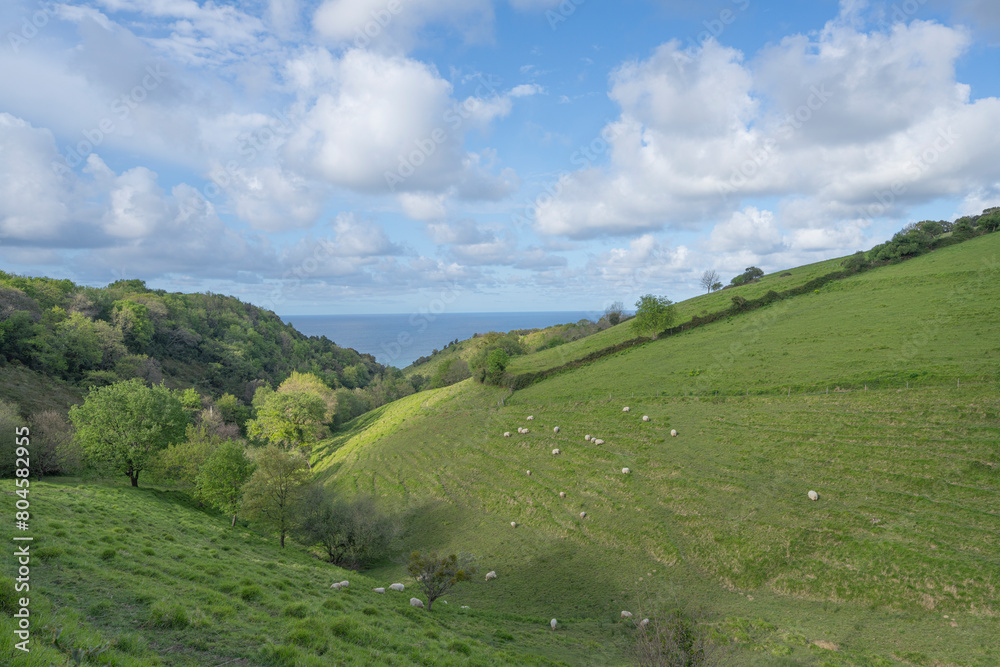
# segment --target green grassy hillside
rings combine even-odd
[[[784,664],[996,664],[1000,657],[993,638],[1000,633],[997,587],[1000,583],[1000,451],[998,371],[1000,236],[990,235],[830,284],[817,291],[622,352],[543,381],[504,399],[505,391],[466,383],[409,397],[364,417],[316,452],[315,467],[341,490],[374,492],[388,505],[411,512],[408,544],[480,553],[501,576],[496,585],[471,592],[481,606],[556,616],[575,614],[613,627],[619,611],[646,597],[651,604],[685,602],[705,607],[717,630],[740,642],[746,663]],[[729,290],[682,304],[693,313],[715,308],[710,299],[730,299]],[[565,346],[517,360],[518,370],[553,364],[541,356],[564,351]],[[600,447],[583,440],[588,433],[608,442]],[[834,266],[803,268],[822,276]],[[821,493],[819,503],[805,498],[811,488]],[[526,437],[515,434],[517,425],[532,429]],[[593,337],[613,337],[620,326]]]

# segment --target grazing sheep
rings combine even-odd
[[[471,608],[467,605],[463,605],[465,606],[461,606],[461,609],[469,609]]]
[[[420,599],[416,598],[411,598],[410,603],[412,607],[424,609],[424,605],[423,603]]]
[[[622,468],[622,473],[625,474],[630,474],[631,470],[627,467],[623,467],[625,468]]]
[[[564,492],[560,492],[559,495],[560,498],[564,498],[566,497],[566,493]]]
[[[512,528],[516,528],[517,527],[517,523],[513,521],[510,524]]]
[[[561,453],[559,449],[557,448],[556,448],[552,450],[552,454],[554,455],[558,455]]]
[[[349,586],[349,581],[345,580],[340,582],[340,587],[343,588],[348,588]]]
[[[583,512],[580,513],[580,517],[582,518],[586,518],[587,514],[584,510]]]
[[[678,434],[676,430],[674,429],[672,429],[670,433],[671,437],[677,437]]]
[[[487,573],[485,577],[486,581],[497,578],[497,575],[495,571],[491,571]]]
[[[585,441],[590,441],[592,438],[592,436],[588,434],[586,435],[585,436]]]
[[[507,438],[511,437],[511,433],[508,431],[506,432],[504,432],[503,437]]]
[[[529,476],[531,475],[531,470],[526,470],[526,475]]]
[[[534,420],[534,416],[532,415],[527,417],[527,420],[530,421]]]
[[[595,439],[591,442],[596,445],[601,445],[605,444],[605,441],[602,439]]]
[[[643,415],[642,420],[644,422],[648,422],[650,421],[650,417],[647,415]]]
[[[621,619],[625,619],[632,618],[632,613],[628,611],[623,610],[621,613]]]
[[[523,434],[527,434],[529,433],[529,429],[525,428],[523,430]]]
[[[341,584],[338,582],[331,585],[332,590],[333,589],[339,589],[341,588]]]
[[[557,625],[557,619],[553,618],[550,622],[550,626],[553,631],[556,629]]]
[[[373,592],[380,594],[384,594],[387,590],[383,587],[378,587],[376,588],[372,588]]]
[[[809,499],[813,501],[817,501],[819,498],[819,496],[817,492],[813,490],[809,490],[808,495]]]
[[[401,592],[404,591],[405,587],[402,583],[395,583],[388,587],[392,590]]]
[[[623,413],[627,413],[630,412],[630,408],[627,406],[625,407],[623,407],[622,411]]]
[[[559,433],[560,429],[558,426],[556,426],[553,428],[553,432],[557,434]]]
[[[640,626],[644,628],[649,625],[650,621],[650,619],[649,618],[645,618],[640,622]]]

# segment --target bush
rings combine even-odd
[[[317,485],[309,488],[303,495],[301,502],[302,511],[296,534],[304,544],[321,546],[326,552],[328,561],[335,564],[355,568],[369,566],[388,555],[399,532],[399,526],[395,519],[379,512],[373,499],[369,497],[361,497],[350,500],[339,499],[325,487]]]
[[[649,625],[638,625],[636,640],[633,650],[636,663],[642,667],[699,667],[724,664],[728,648],[712,642],[708,628],[696,617],[678,608],[661,614],[653,614]]]
[[[636,303],[636,314],[631,323],[632,329],[638,334],[649,333],[655,335],[669,328],[675,320],[676,312],[672,301],[665,297],[648,294],[641,297]]]

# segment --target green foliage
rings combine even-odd
[[[74,442],[72,428],[63,413],[53,410],[47,410],[33,416],[31,420],[31,471],[38,478],[47,475],[61,473],[65,474],[77,472],[82,468],[83,453],[78,444]]]
[[[301,501],[301,513],[296,533],[302,544],[322,546],[330,563],[355,568],[368,566],[389,554],[393,542],[400,530],[396,520],[379,512],[372,497],[360,496],[349,500],[338,498],[328,488],[316,485],[306,490]]]
[[[195,486],[197,496],[211,505],[232,516],[232,526],[235,524],[243,493],[244,486],[254,471],[254,464],[247,456],[241,443],[230,440],[220,444],[208,458],[195,477]]]
[[[665,297],[648,294],[639,298],[636,304],[636,314],[631,323],[632,330],[638,335],[647,334],[655,335],[671,327],[676,317],[676,310],[672,301]]]
[[[615,301],[606,308],[604,313],[604,317],[610,325],[614,326],[620,323],[624,315],[624,305],[622,301]]]
[[[524,354],[525,349],[518,335],[513,332],[502,334],[495,332],[490,332],[483,335],[480,348],[474,356],[469,360],[468,364],[474,378],[480,383],[499,384],[502,380],[504,371],[513,356]]]
[[[860,250],[841,262],[842,267],[847,270],[856,272],[868,267],[869,263],[865,253],[861,251]]]
[[[459,558],[455,553],[447,556],[440,556],[435,552],[422,554],[418,551],[412,551],[407,566],[407,572],[417,580],[417,584],[428,598],[427,610],[431,612],[433,601],[445,595],[457,584],[468,580],[477,573],[477,568],[470,557]]]
[[[753,266],[747,267],[743,274],[735,277],[731,280],[731,284],[735,286],[744,285],[759,279],[764,276],[764,272],[760,268]]]
[[[428,388],[434,389],[449,386],[472,376],[468,363],[464,360],[460,358],[448,359],[439,366],[429,381]]]
[[[308,451],[315,442],[319,440],[325,430],[323,425],[327,411],[327,402],[320,396],[310,391],[290,391],[274,392],[267,390],[257,390],[263,396],[257,407],[257,417],[247,423],[247,436],[291,449],[301,449]]]
[[[12,478],[17,467],[16,459],[17,439],[14,435],[17,429],[26,425],[20,415],[16,405],[0,399],[0,433],[6,434],[0,441],[0,476],[6,479]]]
[[[133,486],[138,486],[138,475],[147,468],[156,453],[181,440],[184,434],[187,420],[180,402],[171,391],[162,386],[149,387],[140,380],[130,380],[91,390],[82,405],[71,408],[70,417],[76,429],[75,438],[90,461],[106,470],[128,475]]]
[[[243,495],[240,507],[244,516],[256,523],[278,532],[281,546],[284,547],[286,535],[295,527],[302,487],[308,479],[307,462],[298,451],[286,451],[271,443],[265,448],[257,451],[254,460],[256,468],[243,488]]]
[[[122,334],[125,344],[132,353],[144,353],[151,342],[154,334],[154,327],[151,320],[148,306],[129,300],[120,300],[113,303],[112,314],[112,321],[114,325]]]

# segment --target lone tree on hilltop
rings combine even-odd
[[[477,568],[469,557],[461,558],[454,554],[446,556],[439,556],[436,552],[424,555],[417,551],[411,553],[407,568],[408,573],[415,577],[418,585],[428,597],[427,611],[431,610],[433,601],[443,596],[458,583],[468,580],[476,574]]]
[[[706,270],[703,274],[699,282],[702,288],[706,289],[706,293],[709,293],[715,289],[715,285],[719,282],[719,273],[713,269],[711,270]]]
[[[604,316],[610,325],[614,326],[620,323],[623,317],[624,311],[624,306],[623,302],[619,300],[614,302],[607,307],[605,311]]]
[[[673,324],[676,315],[673,302],[665,297],[648,294],[641,297],[636,303],[636,314],[631,323],[633,330],[639,334],[649,332],[654,336],[668,328]]]
[[[76,430],[75,438],[90,460],[107,469],[127,475],[133,487],[137,487],[139,474],[148,467],[155,454],[184,438],[187,418],[180,401],[171,391],[162,385],[149,387],[141,379],[132,379],[92,390],[81,405],[72,407],[69,414]]]

